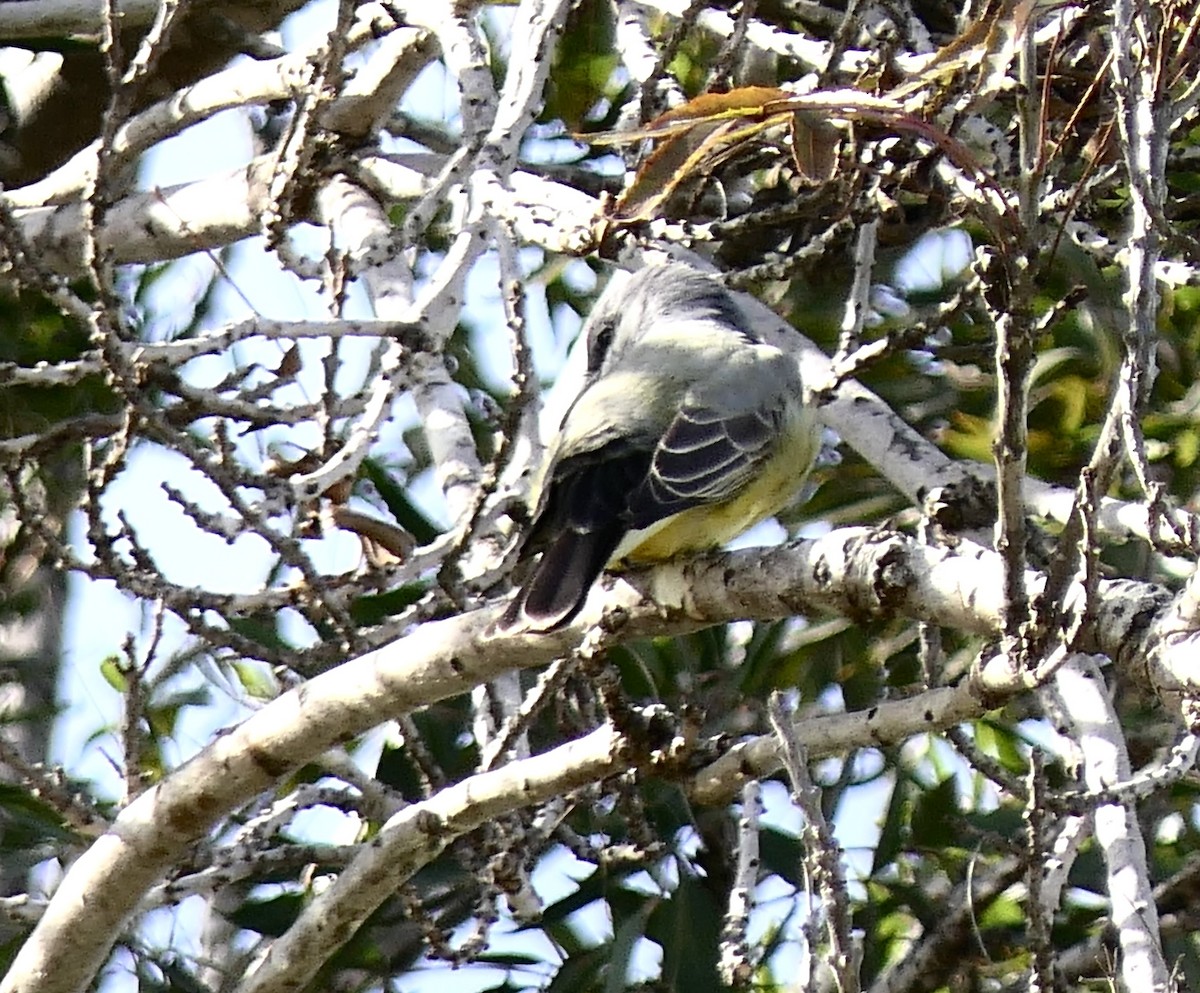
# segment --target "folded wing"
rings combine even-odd
[[[568,622],[581,607],[594,580],[616,554],[626,555],[683,511],[736,499],[777,453],[789,404],[801,403],[799,378],[794,363],[780,352],[747,342],[741,349],[729,349],[714,374],[690,386],[659,437],[622,437],[589,451],[572,453],[552,468],[545,502],[521,553],[524,560],[541,550],[541,558],[503,618],[507,627],[523,621],[534,630],[551,630]],[[705,548],[706,531],[691,534],[679,548]],[[713,530],[709,544],[718,544],[732,535]],[[653,555],[674,554],[673,539]],[[797,486],[808,464],[795,472]]]
[[[641,530],[692,507],[722,502],[735,496],[754,476],[761,464],[769,458],[779,435],[784,398],[779,396],[778,402],[764,408],[748,410],[729,410],[701,404],[685,403],[660,441],[643,482],[631,495],[627,509],[627,519],[630,529]]]

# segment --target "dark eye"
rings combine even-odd
[[[588,373],[594,373],[599,370],[611,346],[615,330],[615,319],[609,319],[598,325],[592,330],[588,347]]]

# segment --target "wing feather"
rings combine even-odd
[[[645,528],[663,519],[693,507],[720,502],[732,497],[753,478],[760,465],[769,458],[778,435],[783,415],[785,395],[772,395],[770,406],[748,410],[737,410],[685,403],[662,437],[654,453],[646,479],[631,495],[628,510],[630,526],[635,529]]]

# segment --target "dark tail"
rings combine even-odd
[[[545,548],[532,573],[505,612],[500,624],[502,630],[519,626],[527,630],[542,632],[552,631],[568,623],[582,607],[594,581],[603,569],[619,543],[624,528],[614,525],[601,529],[582,531],[567,528]]]

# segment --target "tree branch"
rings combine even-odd
[[[574,623],[552,634],[497,636],[490,629],[500,610],[491,607],[422,625],[393,643],[335,668],[286,693],[209,746],[126,808],[108,831],[69,870],[39,926],[20,951],[0,989],[0,993],[65,993],[85,986],[142,897],[181,853],[224,815],[327,748],[394,716],[464,692],[513,668],[538,666],[571,649],[603,614],[627,616],[618,640],[655,635],[677,635],[735,618],[769,619],[792,616],[806,609],[829,608],[858,617],[905,616],[980,634],[996,634],[1000,620],[999,561],[997,554],[963,543],[958,550],[928,548],[900,535],[847,528],[818,539],[766,551],[747,550],[679,562],[599,585]],[[1090,643],[1163,693],[1197,695],[1200,687],[1194,664],[1197,634],[1171,631],[1169,594],[1155,586],[1122,580],[1102,584]],[[938,699],[946,706],[963,704],[951,689]],[[74,952],[67,963],[59,952],[68,940]]]

